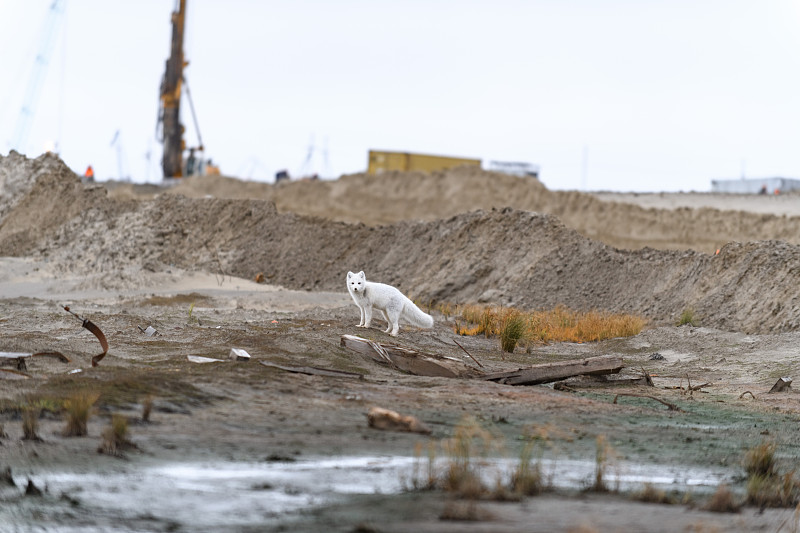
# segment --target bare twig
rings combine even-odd
[[[483,365],[477,360],[459,343],[454,339],[454,343],[458,346],[474,361],[482,368],[484,368],[484,365]]]
[[[653,387],[654,385],[652,378],[648,372],[642,367],[640,367],[642,371],[644,379],[645,379],[645,384],[648,386]]]
[[[615,397],[612,403],[616,404],[618,396],[628,396],[646,398],[654,400],[663,404],[668,407],[669,410],[674,411],[681,412],[685,412],[675,404],[670,403],[660,399],[654,396],[648,395],[643,395],[632,393],[618,393]]]

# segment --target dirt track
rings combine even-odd
[[[371,404],[414,414],[435,428],[432,440],[445,439],[466,412],[499,431],[513,449],[530,426],[559,428],[558,446],[567,457],[592,457],[596,435],[609,435],[618,452],[634,463],[713,465],[734,470],[744,450],[769,436],[780,445],[782,466],[796,461],[800,447],[796,394],[764,395],[778,377],[797,373],[796,348],[800,317],[800,260],[796,217],[678,206],[663,210],[609,202],[609,196],[547,191],[538,182],[462,169],[435,175],[346,176],[336,181],[264,185],[217,178],[189,180],[167,190],[123,184],[85,185],[55,157],[28,160],[14,153],[0,160],[0,351],[61,350],[73,360],[68,365],[45,359],[31,362],[31,380],[1,381],[4,464],[40,482],[62,467],[110,473],[121,469],[118,460],[96,455],[98,437],[111,411],[135,418],[147,394],[156,397],[156,423],[134,426],[133,437],[143,452],[131,454],[130,471],[154,461],[219,460],[261,461],[269,455],[411,454],[420,436],[370,431],[363,415]],[[398,286],[418,302],[511,304],[534,309],[558,305],[639,313],[650,319],[650,327],[638,337],[595,344],[543,346],[502,358],[493,339],[461,338],[462,344],[489,368],[508,369],[535,363],[611,353],[623,354],[630,373],[642,368],[659,374],[657,394],[680,404],[688,414],[674,415],[643,399],[612,406],[607,392],[563,393],[544,387],[515,388],[489,383],[406,376],[359,358],[337,346],[341,333],[364,334],[353,327],[359,315],[343,288],[346,271],[364,269],[370,278]],[[524,505],[505,510],[486,505],[505,519],[465,524],[437,521],[443,500],[440,495],[423,504],[389,498],[364,504],[355,500],[301,519],[297,530],[352,530],[359,523],[379,524],[377,531],[515,530],[534,521]],[[654,509],[613,499],[582,511],[600,514],[614,508],[627,517],[622,529],[674,531],[703,524],[728,531],[776,528],[792,511],[720,516],[681,508]],[[102,393],[89,438],[62,438],[60,415],[46,412],[42,420],[44,443],[20,442],[18,402],[28,394],[59,398],[86,387]],[[187,353],[224,359],[231,346],[243,346],[258,360],[278,364],[332,367],[364,374],[363,382],[290,374],[253,363],[210,366],[187,363]],[[81,524],[86,512],[68,512],[58,494],[38,503],[4,491],[0,501],[19,504],[18,511],[0,517],[22,523],[37,515],[41,525]],[[402,329],[401,341],[425,350],[461,358],[448,318],[436,312],[434,330]],[[565,530],[588,523],[605,532],[618,524],[590,516],[572,516],[577,500],[556,498],[548,504],[564,510],[561,522],[542,521],[540,531]],[[67,304],[103,326],[112,349],[98,368],[87,367],[87,355],[97,351],[97,341],[58,305]],[[194,523],[136,510],[132,528],[160,530],[199,530]],[[79,489],[71,489],[100,529],[114,529],[114,513],[83,499]],[[685,378],[712,383],[710,394],[687,398],[675,389]],[[686,308],[695,308],[703,328],[674,328],[676,317]],[[391,523],[393,505],[410,506],[408,519]],[[277,531],[299,517],[278,517],[264,522]],[[149,339],[138,329],[151,324],[163,334]],[[737,398],[745,389],[756,393],[757,401]],[[251,281],[261,271],[272,287]],[[655,351],[666,357],[662,363],[649,358]],[[388,341],[377,329],[369,336]],[[665,515],[653,524],[653,512]]]

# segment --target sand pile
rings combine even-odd
[[[727,244],[717,256],[689,250],[620,250],[589,238],[563,224],[560,218],[539,212],[509,208],[452,213],[446,218],[402,221],[378,226],[332,220],[347,212],[400,214],[398,206],[375,210],[379,190],[391,191],[382,201],[393,206],[392,198],[406,194],[412,202],[396,202],[406,206],[425,205],[419,212],[428,212],[436,206],[457,211],[446,199],[459,193],[458,178],[468,183],[464,198],[498,198],[496,188],[505,188],[501,196],[530,203],[556,197],[537,182],[479,172],[345,177],[337,182],[306,182],[279,186],[244,184],[281,198],[304,195],[317,217],[281,211],[266,199],[207,198],[208,188],[229,182],[223,179],[188,181],[168,193],[131,200],[129,195],[108,193],[102,185],[87,186],[52,155],[32,161],[13,154],[0,160],[0,187],[18,190],[0,219],[0,255],[46,258],[62,272],[85,274],[87,282],[112,287],[146,283],[150,274],[181,270],[231,274],[250,279],[262,271],[269,282],[295,289],[344,291],[344,276],[348,270],[366,270],[368,278],[396,285],[413,298],[426,302],[511,304],[527,308],[547,308],[560,304],[577,309],[599,309],[642,314],[656,323],[671,323],[688,307],[694,308],[705,326],[749,332],[793,331],[800,328],[800,246],[778,241]],[[643,219],[624,220],[625,227],[637,223],[653,227],[669,215],[651,209],[638,212]],[[616,219],[614,204],[602,203],[592,221]],[[594,205],[585,195],[565,193],[573,204]],[[321,218],[325,205],[336,205],[330,217]],[[176,193],[188,190],[197,183],[193,199]],[[353,183],[361,183],[361,197],[350,193]]]
[[[475,210],[510,207],[521,210],[552,214],[583,235],[618,248],[635,249],[646,247],[676,250],[690,249],[710,253],[732,241],[743,242],[774,239],[800,244],[800,218],[740,211],[732,212],[708,208],[651,209],[633,205],[600,201],[592,195],[573,191],[551,191],[535,180],[482,171],[474,167],[464,167],[430,174],[414,172],[387,172],[378,177],[362,174],[348,175],[334,181],[313,181],[282,182],[276,186],[221,177],[189,178],[169,191],[191,197],[213,196],[219,198],[270,200],[275,203],[278,211],[317,216],[345,222],[359,222],[369,225],[389,224],[404,220],[432,221]],[[136,193],[128,186],[128,196]]]

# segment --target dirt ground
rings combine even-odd
[[[0,162],[0,352],[59,351],[71,359],[68,364],[46,356],[29,359],[26,380],[1,371],[0,468],[10,467],[16,486],[0,489],[0,523],[12,524],[10,531],[46,530],[199,531],[217,528],[138,509],[121,519],[78,491],[26,498],[20,490],[28,478],[45,487],[60,472],[130,473],[154,463],[217,461],[264,463],[350,455],[414,456],[415,450],[451,437],[456,426],[470,415],[503,446],[496,454],[517,458],[528,434],[546,435],[546,455],[563,461],[595,459],[597,436],[606,437],[620,464],[650,465],[664,469],[714,468],[741,498],[745,487],[741,462],[746,450],[766,440],[777,444],[779,468],[790,470],[800,456],[800,398],[793,391],[766,393],[779,377],[796,375],[800,319],[800,197],[751,197],[697,193],[643,195],[549,191],[536,181],[464,169],[432,174],[351,175],[332,182],[249,183],[227,178],[192,178],[172,187],[84,183],[54,155],[31,160],[13,152]],[[633,502],[628,494],[593,494],[573,487],[514,502],[481,501],[461,513],[477,520],[442,520],[446,510],[462,504],[439,492],[359,495],[304,511],[266,516],[259,525],[228,525],[232,531],[792,531],[798,527],[794,509],[745,509],[725,515],[702,510],[709,487],[692,489],[692,503],[662,505]],[[626,376],[654,373],[655,387],[553,389],[553,385],[514,387],[486,381],[412,376],[382,366],[340,346],[342,334],[361,335],[459,359],[475,368],[456,340],[488,371],[614,353],[624,357]],[[597,343],[532,345],[503,356],[497,340],[454,335],[454,317],[443,314],[439,305],[476,302],[540,309],[557,305],[640,314],[650,321],[641,335]],[[365,270],[369,279],[394,284],[434,315],[434,329],[402,328],[398,339],[355,327],[359,313],[343,286],[347,270]],[[87,437],[63,437],[64,415],[54,406],[81,390],[100,394]],[[418,417],[433,430],[429,435],[369,429],[365,413],[374,405]],[[128,416],[133,444],[123,459],[96,452],[113,413]],[[23,440],[20,406],[33,401],[45,407],[39,420],[40,441]],[[100,343],[64,306],[95,323],[108,338],[109,352],[96,368],[89,364]],[[362,375],[333,377],[290,372],[262,364],[333,369]],[[700,327],[674,325],[685,309],[694,309]],[[653,396],[681,407],[678,413],[649,398],[616,395],[622,392]],[[231,348],[246,349],[252,361],[227,361]],[[190,354],[224,360],[206,365],[189,362]],[[688,381],[708,385],[690,395],[681,389]],[[140,421],[147,399],[154,401],[150,422]],[[260,272],[268,283],[253,281]]]

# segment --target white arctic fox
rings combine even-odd
[[[388,326],[385,332],[397,337],[399,327],[399,321],[401,317],[415,326],[430,329],[433,325],[433,318],[419,309],[410,299],[405,296],[395,287],[380,283],[368,282],[363,271],[356,274],[348,272],[346,281],[349,292],[361,312],[361,320],[357,327],[369,328],[372,318],[373,308],[379,310],[387,321]]]

